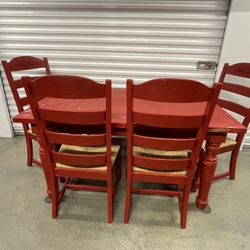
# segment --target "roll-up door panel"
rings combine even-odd
[[[8,1],[0,1],[0,58],[8,60],[16,56],[29,55],[40,57],[48,57],[53,73],[58,74],[76,74],[86,76],[102,82],[107,78],[112,79],[114,87],[124,87],[127,78],[132,78],[137,82],[160,77],[178,77],[195,79],[212,85],[215,75],[215,70],[197,70],[197,61],[218,61],[230,0],[198,1],[162,0],[158,1],[140,0],[134,1],[103,0],[85,1],[77,0],[73,1],[57,0],[44,1],[34,0],[18,1],[10,0]],[[11,116],[14,116],[17,112],[13,98],[4,73],[2,74],[6,96]],[[15,133],[22,133],[22,126],[13,123]]]

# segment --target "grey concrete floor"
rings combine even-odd
[[[42,169],[35,166],[30,168],[26,166],[25,143],[23,136],[18,136],[12,139],[6,139],[0,138],[0,186],[0,249],[19,249],[82,249],[86,250],[91,249],[115,249],[119,250],[128,249],[214,249],[250,249],[250,197],[249,193],[250,167],[250,150],[242,150],[238,162],[237,177],[235,181],[231,181],[226,178],[213,183],[209,198],[209,203],[212,210],[211,214],[205,214],[196,209],[194,203],[197,194],[191,193],[187,229],[181,230],[179,224],[179,210],[176,198],[153,196],[133,195],[133,202],[128,226],[123,224],[123,219],[125,186],[124,178],[120,186],[114,204],[114,220],[112,224],[107,224],[107,209],[106,194],[80,191],[67,191],[65,199],[61,206],[58,219],[51,219],[51,205],[44,202],[46,191]],[[228,163],[228,155],[221,155],[218,168],[223,169]]]

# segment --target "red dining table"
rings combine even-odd
[[[196,207],[202,210],[209,211],[208,201],[208,197],[213,177],[217,164],[217,155],[219,151],[220,144],[226,141],[227,133],[246,133],[247,129],[240,123],[236,120],[229,114],[217,105],[215,108],[212,118],[209,125],[208,132],[206,136],[207,146],[206,154],[204,159],[200,177],[200,184],[198,194],[196,198]],[[112,133],[115,135],[119,135],[126,136],[126,89],[118,88],[112,88]],[[26,110],[13,117],[13,122],[22,123],[29,123],[34,124],[34,119],[31,110]],[[99,103],[92,101],[93,109],[99,109],[102,105]],[[44,102],[43,105],[47,105],[48,103]]]

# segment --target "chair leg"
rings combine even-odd
[[[25,131],[26,146],[27,154],[27,166],[32,166],[33,154],[33,149],[32,140],[29,135],[27,131]]]
[[[118,157],[117,155],[117,159],[116,174],[116,178],[119,183],[120,180],[122,175],[121,160],[121,152],[120,150]]]
[[[239,149],[234,149],[231,154],[230,163],[230,179],[233,180],[235,179],[236,169],[236,164],[238,156]]]
[[[192,183],[191,190],[192,192],[196,192],[199,187],[200,183],[200,176],[202,165],[204,159],[205,153],[206,152],[202,151],[200,153],[199,160],[198,160],[196,169]]]
[[[187,220],[188,204],[189,206],[188,200],[189,202],[190,186],[191,185],[185,185],[184,187],[182,199],[181,206],[181,218],[180,222],[181,226],[182,229],[186,228]]]
[[[128,175],[126,181],[126,193],[125,204],[124,219],[124,223],[127,224],[129,220],[130,207],[131,203],[131,198],[132,184],[131,175]],[[127,171],[128,173],[128,170]]]
[[[58,183],[58,179],[56,176],[54,179],[54,184],[52,188],[52,217],[53,219],[57,218],[58,214],[58,200],[59,196]]]
[[[52,198],[52,194],[53,184],[52,179],[53,181],[53,174],[52,176],[51,171],[49,171],[47,166],[49,163],[49,161],[45,154],[44,149],[40,146],[39,150],[40,160],[41,158],[41,163],[43,167],[42,168],[44,173],[46,184],[48,197]]]
[[[112,223],[113,219],[113,194],[112,181],[111,174],[108,178],[107,183],[107,190],[108,206],[108,223]]]

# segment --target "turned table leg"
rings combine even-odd
[[[217,156],[220,148],[220,144],[226,140],[226,134],[212,134],[214,135],[209,135],[206,140],[207,140],[206,145],[206,152],[203,161],[200,176],[200,183],[199,190],[198,194],[196,198],[196,207],[199,209],[204,209],[209,206],[208,205],[208,197],[210,188],[216,168],[217,164]]]
[[[46,157],[44,150],[40,145],[40,147],[39,152],[41,161],[42,163],[44,174],[46,182],[47,188],[47,195],[44,200],[45,200],[46,203],[51,203],[52,192],[52,188],[51,185],[52,185],[51,181],[53,177],[52,175],[51,177],[51,171],[48,167],[49,162],[46,162],[49,160]]]

